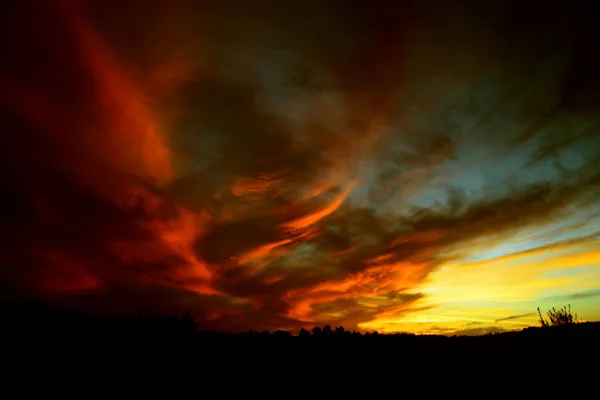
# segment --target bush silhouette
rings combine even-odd
[[[548,314],[549,321],[544,318],[541,313],[539,307],[537,308],[540,321],[542,327],[548,327],[550,326],[555,327],[566,326],[574,324],[578,322],[578,318],[577,314],[573,315],[572,316],[570,303],[568,306],[563,306],[563,308],[557,310],[554,307],[546,313]]]

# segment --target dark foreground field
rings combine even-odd
[[[180,397],[182,392],[199,398],[223,398],[256,397],[297,398],[303,393],[320,399],[326,392],[345,398],[402,398],[407,390],[418,390],[424,393],[443,392],[442,382],[448,381],[467,392],[485,386],[486,391],[506,390],[511,385],[526,386],[530,391],[545,390],[553,394],[565,390],[572,393],[588,386],[594,387],[599,376],[599,353],[600,323],[578,324],[561,328],[530,328],[523,331],[475,337],[456,337],[401,335],[355,336],[347,333],[304,337],[287,336],[283,333],[267,335],[257,334],[226,335],[212,332],[198,332],[178,318],[97,317],[58,310],[44,306],[20,303],[2,305],[2,355],[5,385],[16,385],[27,391],[66,394],[99,393],[107,390],[120,398],[119,391],[132,390],[140,396],[169,390],[172,397]]]

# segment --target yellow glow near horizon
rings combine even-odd
[[[599,296],[568,298],[572,294],[600,288],[600,248],[598,239],[586,243],[572,244],[514,254],[484,261],[447,264],[431,274],[418,291],[427,295],[414,306],[416,311],[390,318],[376,319],[359,325],[361,329],[385,332],[397,332],[458,334],[481,333],[518,329],[539,324],[536,307],[540,307],[543,313],[553,307],[561,307],[569,303],[582,320],[600,320]]]

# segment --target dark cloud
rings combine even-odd
[[[554,296],[544,298],[544,300],[576,300],[590,298],[600,296],[600,290],[588,290],[590,291],[586,291],[574,293],[568,295]]]
[[[190,310],[206,328],[229,330],[297,328],[314,323],[335,323],[353,329],[377,318],[398,318],[423,309],[418,286],[440,265],[468,251],[463,245],[474,239],[507,235],[518,229],[567,217],[575,204],[583,209],[596,203],[599,184],[596,102],[597,82],[588,13],[516,3],[462,6],[432,2],[343,2],[339,1],[220,3],[181,1],[168,5],[133,2],[65,2],[52,5],[10,2],[2,6],[14,17],[1,27],[6,60],[1,69],[3,138],[0,164],[5,192],[2,198],[2,280],[11,283],[12,292],[103,312],[128,311],[144,306],[167,312]],[[517,155],[523,167],[499,157],[496,166],[522,174],[552,159],[557,166],[552,175],[523,183],[510,174],[479,190],[460,177],[487,161],[488,154]],[[419,206],[418,198],[434,187],[434,201]],[[459,332],[492,332],[494,328],[475,328]],[[565,159],[563,149],[570,148],[576,160]]]
[[[480,325],[483,323],[478,321],[477,321],[473,321],[468,323],[465,325],[468,327],[470,327],[474,325]]]
[[[514,315],[498,319],[495,320],[495,322],[505,321],[510,320],[517,319],[525,317],[537,315],[534,313],[526,313],[528,314]]]

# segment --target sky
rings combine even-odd
[[[350,330],[428,334],[485,334],[539,325],[538,311],[570,304],[581,320],[600,320],[600,62],[594,31],[600,22],[598,4],[582,0],[556,6],[541,2],[345,1],[340,0],[266,1],[22,1],[1,3],[0,120],[2,124],[0,168],[3,189],[0,204],[0,290],[4,299],[34,299],[93,313],[134,315],[140,306],[161,313],[191,313],[201,328],[231,332],[340,326]]]

